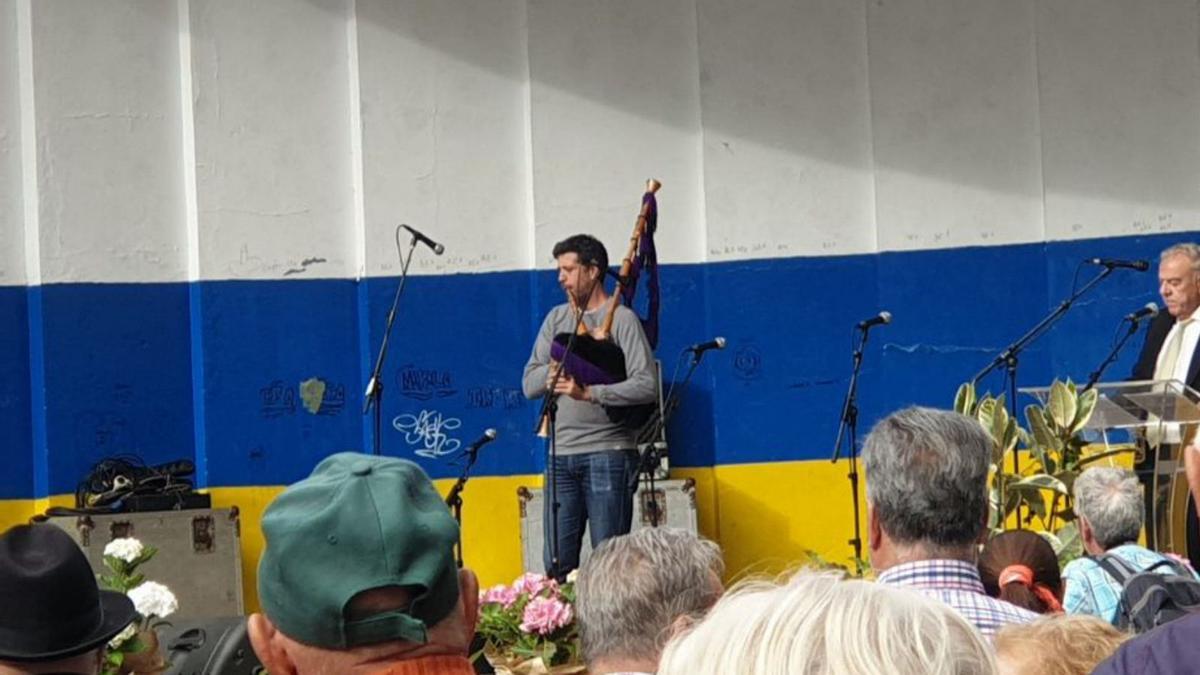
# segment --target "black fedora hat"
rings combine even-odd
[[[101,591],[83,553],[64,531],[51,524],[14,526],[0,537],[0,661],[53,661],[81,654],[105,644],[138,617],[128,596],[116,591]]]

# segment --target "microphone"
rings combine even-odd
[[[445,248],[442,244],[435,242],[421,232],[406,224],[401,224],[402,227],[410,232],[415,240],[419,241],[427,246],[437,255],[442,255],[445,249]]]
[[[1109,268],[1124,268],[1139,271],[1147,271],[1151,264],[1145,260],[1126,260],[1099,258],[1090,258],[1084,260],[1088,264],[1103,266]]]
[[[863,330],[867,330],[874,326],[882,324],[889,324],[892,319],[891,313],[885,310],[880,312],[879,314],[866,320],[858,322],[856,325],[857,328]]]
[[[1142,308],[1125,316],[1124,319],[1135,323],[1145,318],[1155,318],[1159,312],[1159,308],[1155,302],[1148,303]]]
[[[686,351],[694,352],[698,356],[704,352],[713,349],[724,349],[726,345],[726,341],[724,337],[719,336],[707,342],[699,343],[688,347]]]
[[[498,434],[496,428],[488,428],[478,439],[468,446],[465,452],[472,454],[476,453],[483,446],[496,439]]]

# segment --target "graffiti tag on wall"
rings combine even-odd
[[[396,379],[402,396],[421,401],[427,401],[437,398],[445,398],[455,395],[458,391],[454,388],[452,375],[449,371],[416,367],[412,364],[406,364],[398,371]]]
[[[259,389],[259,415],[266,419],[275,419],[294,415],[300,410],[315,416],[337,416],[343,411],[346,401],[346,389],[344,384],[313,377],[294,385],[281,380],[274,380]]]
[[[525,400],[522,390],[516,388],[494,387],[475,387],[467,390],[468,405],[472,408],[491,409],[496,408],[510,410],[523,407]]]
[[[393,428],[402,433],[407,444],[416,448],[414,453],[419,456],[432,459],[457,452],[462,445],[460,440],[449,436],[446,432],[459,429],[462,423],[459,418],[445,417],[439,411],[423,410],[418,414],[402,414],[393,419]]]

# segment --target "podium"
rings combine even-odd
[[[1195,561],[1200,559],[1200,539],[1193,499],[1188,486],[1182,452],[1195,439],[1200,423],[1200,393],[1177,380],[1100,383],[1094,386],[1098,394],[1095,410],[1083,430],[1098,434],[1106,449],[1114,449],[1114,443],[1128,442],[1136,447],[1138,472],[1146,491],[1146,545],[1155,550],[1185,555]],[[1019,390],[1035,397],[1044,406],[1049,404],[1050,386]]]

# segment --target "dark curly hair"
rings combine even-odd
[[[599,268],[602,274],[608,270],[608,254],[604,245],[593,236],[585,234],[577,234],[558,242],[553,249],[553,257],[557,259],[561,255],[568,253],[575,253],[578,257],[581,264]]]

